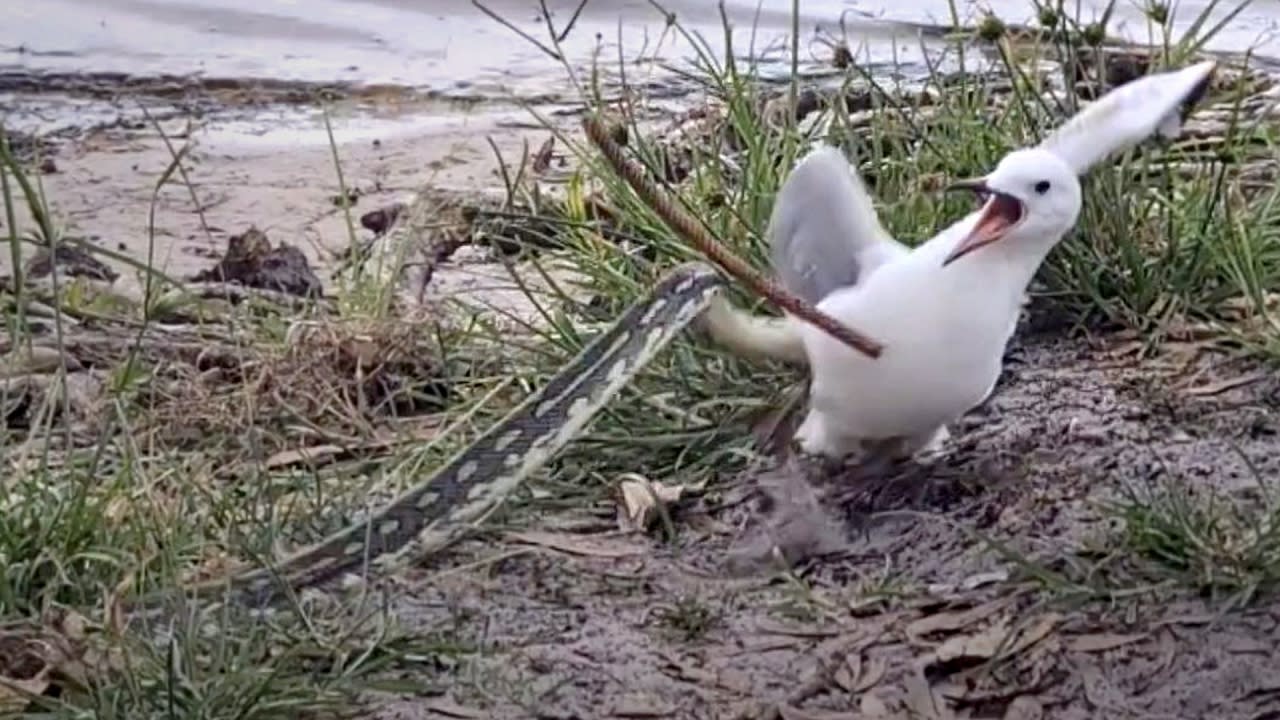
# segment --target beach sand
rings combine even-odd
[[[20,21],[0,24],[0,118],[7,130],[61,137],[51,160],[58,170],[41,178],[53,213],[75,233],[181,276],[207,265],[229,236],[256,224],[277,241],[293,242],[321,267],[348,245],[345,219],[330,200],[337,192],[337,177],[319,109],[296,98],[327,82],[372,87],[339,107],[333,120],[346,182],[361,191],[357,214],[403,198],[427,185],[456,189],[495,188],[497,164],[490,142],[514,159],[525,141],[535,149],[546,137],[530,128],[532,115],[512,102],[519,97],[544,113],[575,99],[565,67],[465,1],[319,0],[309,3],[194,0],[48,0],[14,9]],[[690,58],[692,45],[666,28],[664,17],[645,0],[589,2],[560,50],[581,70],[599,41],[608,64],[619,53],[615,41],[621,32],[631,80],[669,86],[667,94],[677,99],[692,91],[663,67]],[[834,31],[843,10],[863,59],[873,62],[917,63],[924,36],[916,23],[947,20],[944,3],[921,2],[882,7],[821,0],[802,3],[801,32]],[[785,76],[791,67],[779,42],[790,29],[790,1],[726,3],[738,48],[753,47],[765,71]],[[146,104],[168,133],[183,133],[188,120],[194,120],[187,169],[210,229],[206,230],[185,186],[168,186],[159,194],[154,249],[147,228],[152,187],[170,160],[169,151],[138,108]],[[669,7],[716,50],[722,46],[716,4],[684,0]],[[493,0],[486,5],[534,38],[547,37],[535,2]],[[1222,43],[1250,42],[1269,21],[1268,10],[1255,8],[1234,19]],[[171,88],[191,76],[224,89],[196,102]],[[577,2],[558,0],[548,3],[558,27],[566,23]],[[1031,20],[1020,3],[1004,0],[1011,20]],[[1132,33],[1133,11],[1121,8],[1118,29]],[[1203,3],[1197,0],[1180,8],[1184,24]],[[271,85],[265,101],[253,97],[255,86]],[[805,67],[821,66],[823,58],[806,52]],[[91,82],[77,82],[87,72],[97,73]]]

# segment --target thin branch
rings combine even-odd
[[[762,276],[721,244],[696,220],[675,205],[671,198],[646,177],[641,166],[628,160],[598,118],[589,116],[584,121],[586,133],[616,171],[664,221],[669,226],[710,259],[759,295],[768,299],[781,308],[820,328],[857,351],[871,358],[878,358],[884,349],[881,344],[844,325]]]

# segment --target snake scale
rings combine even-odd
[[[280,562],[275,568],[255,570],[141,598],[125,605],[127,612],[144,613],[165,598],[177,594],[207,599],[226,593],[225,598],[258,608],[273,604],[294,591],[317,586],[364,567],[385,568],[408,556],[425,554],[450,542],[460,524],[475,519],[568,444],[612,398],[700,313],[727,282],[711,267],[698,262],[675,266],[539,389],[446,463],[370,517],[348,527]]]

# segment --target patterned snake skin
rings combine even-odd
[[[566,446],[615,395],[682,330],[700,314],[725,282],[711,267],[692,262],[669,270],[646,296],[638,300],[541,388],[430,476],[413,486],[375,514],[282,561],[277,567],[253,571],[161,593],[130,603],[130,612],[145,612],[147,607],[176,593],[209,599],[227,592],[227,599],[260,608],[287,596],[289,591],[316,586],[369,565],[383,571],[405,560],[423,556],[449,543],[461,525],[478,517]]]

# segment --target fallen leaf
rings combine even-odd
[[[1174,625],[1196,626],[1209,624],[1213,622],[1218,618],[1215,614],[1187,614],[1168,617],[1155,622],[1152,627],[1159,628]]]
[[[1028,628],[1021,630],[1010,630],[1005,619],[993,624],[980,633],[952,638],[943,643],[934,653],[938,662],[945,663],[962,658],[984,660],[992,659],[999,653],[1010,655],[1017,654],[1045,638],[1061,620],[1061,615],[1049,614],[1040,617]]]
[[[549,169],[553,155],[555,138],[553,134],[544,142],[534,157],[532,164],[532,170],[535,175],[541,175]]]
[[[14,349],[0,359],[0,379],[10,379],[22,376],[52,373],[63,367],[69,372],[83,369],[83,365],[74,357],[57,349],[39,345],[34,345],[27,349]]]
[[[438,699],[426,702],[424,710],[448,717],[466,720],[479,720],[488,716],[483,711],[463,706],[446,699]]]
[[[1192,396],[1204,397],[1218,394],[1266,379],[1270,375],[1261,371],[1253,373],[1196,386],[1185,389],[1185,393]]]
[[[346,448],[336,445],[318,445],[309,447],[281,451],[274,454],[267,459],[264,464],[267,469],[276,469],[302,463],[314,463],[321,460],[326,461],[330,460],[346,451]]]
[[[617,521],[619,529],[626,531],[642,531],[648,528],[653,519],[659,515],[659,510],[679,501],[686,491],[686,487],[681,485],[669,486],[659,482],[654,482],[635,473],[629,473],[616,485],[614,498],[617,506]]]
[[[862,714],[869,718],[874,718],[878,720],[886,720],[899,718],[905,715],[897,712],[891,708],[886,700],[875,693],[864,693],[859,703],[859,708]]]
[[[860,713],[834,711],[815,709],[811,710],[797,708],[785,703],[777,705],[777,715],[782,720],[863,720],[867,717]]]
[[[1066,641],[1066,646],[1069,651],[1090,653],[1107,651],[1140,641],[1147,637],[1147,633],[1124,634],[1099,633],[1069,637]]]
[[[657,702],[654,697],[648,696],[625,698],[616,702],[611,717],[626,718],[656,718],[672,716],[675,711],[668,706],[663,706]]]
[[[714,686],[741,695],[750,697],[755,687],[745,674],[728,668],[721,668],[717,672],[685,661],[671,653],[660,653],[667,664],[663,671],[678,679],[706,686]]]
[[[1005,582],[1009,579],[1009,573],[1003,570],[984,573],[975,574],[964,579],[959,586],[966,590],[973,590],[989,584]]]
[[[908,711],[913,718],[931,718],[937,720],[952,720],[956,717],[940,691],[928,682],[921,672],[913,672],[905,678],[906,701]]]
[[[963,611],[938,613],[924,617],[907,625],[904,632],[912,643],[919,645],[927,645],[926,636],[937,633],[958,631],[988,619],[1009,603],[1007,599],[999,599]]]
[[[0,632],[0,713],[20,712],[28,706],[33,698],[43,695],[59,680],[84,686],[87,674],[81,660],[84,644],[73,642],[53,627],[20,626]],[[54,617],[54,621],[61,621],[61,617]]]
[[[48,677],[51,669],[47,666],[34,677],[24,680],[18,680],[0,677],[0,714],[20,713],[27,708],[33,698],[41,696],[48,688],[50,684]]]
[[[1274,643],[1261,639],[1242,636],[1234,636],[1227,640],[1225,647],[1226,651],[1236,654],[1252,654],[1269,655],[1274,649]]]
[[[1044,710],[1041,704],[1035,699],[1025,695],[1015,698],[1007,708],[1001,720],[1041,720],[1044,715]]]
[[[645,549],[633,543],[599,536],[533,531],[507,533],[506,538],[514,542],[544,547],[580,556],[618,558],[645,554]]]
[[[1039,617],[1035,623],[1021,631],[1016,645],[1012,652],[1020,652],[1038,643],[1050,635],[1056,626],[1064,620],[1063,616],[1056,613],[1049,613]]]
[[[833,674],[833,681],[846,692],[854,695],[862,693],[877,685],[884,677],[886,670],[886,666],[883,660],[875,660],[865,663],[861,652],[847,655],[845,661]]]
[[[934,654],[938,662],[946,663],[961,659],[987,660],[995,656],[1002,646],[1007,646],[1010,630],[1003,620],[978,633],[949,638],[938,647]]]
[[[845,658],[845,662],[833,672],[832,681],[847,693],[853,693],[855,688],[860,682],[863,674],[861,653],[852,653]]]
[[[843,630],[838,627],[822,628],[809,625],[787,625],[767,618],[763,618],[756,622],[756,632],[762,635],[778,635],[801,638],[826,638],[838,636]]]
[[[344,445],[322,444],[278,452],[269,457],[264,464],[267,469],[276,469],[301,464],[325,464],[340,459],[350,453],[383,450],[407,443],[433,440],[438,434],[440,427],[438,419],[433,419],[428,424],[411,428],[393,435],[375,438],[367,442]]]

